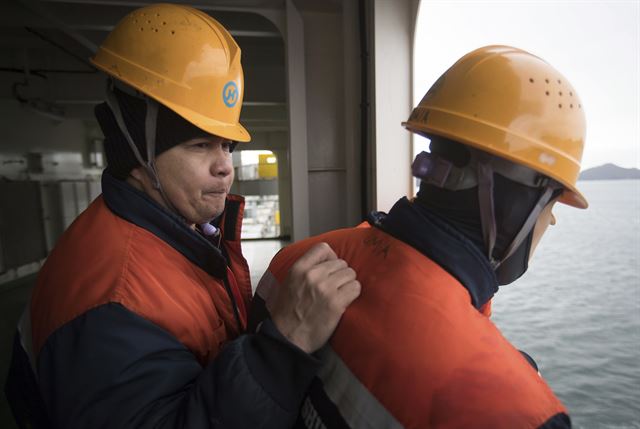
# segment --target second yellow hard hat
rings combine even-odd
[[[439,135],[476,148],[532,169],[558,181],[566,188],[559,201],[580,208],[586,208],[588,204],[581,192],[576,187],[585,140],[585,117],[582,104],[575,90],[565,77],[543,60],[525,51],[507,46],[488,46],[473,51],[465,55],[443,74],[430,89],[403,125],[410,131],[427,135]]]

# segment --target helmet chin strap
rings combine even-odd
[[[495,246],[497,231],[495,216],[493,170],[489,163],[480,162],[477,169],[478,191],[478,197],[480,212],[482,231],[488,259],[495,270],[498,264],[493,257],[493,250]]]
[[[112,112],[120,129],[139,163],[146,171],[153,183],[153,187],[159,192],[167,208],[182,219],[186,220],[170,201],[165,192],[160,181],[155,162],[155,151],[157,119],[159,106],[157,102],[143,94],[136,91],[132,93],[131,89],[109,78],[106,101]],[[133,140],[126,126],[119,103],[115,95],[114,91],[115,85],[120,90],[145,100],[146,104],[145,131],[146,149],[147,161],[143,158]]]
[[[496,269],[516,251],[525,240],[534,227],[540,214],[546,205],[550,202],[553,192],[556,188],[549,179],[544,179],[541,185],[544,189],[534,207],[530,212],[520,229],[504,252],[500,259],[495,259],[493,253],[495,245],[497,232],[495,216],[495,210],[493,186],[493,180],[494,172],[491,164],[480,161],[477,168],[478,178],[478,194],[480,210],[482,230],[485,243],[487,247],[487,256],[494,270]]]

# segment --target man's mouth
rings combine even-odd
[[[216,195],[227,194],[227,190],[225,189],[216,189],[212,190],[208,190],[203,192],[204,195]]]

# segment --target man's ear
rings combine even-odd
[[[144,168],[140,166],[136,167],[134,167],[129,174],[132,178],[141,183],[145,183],[145,182],[148,178],[147,174]]]
[[[143,167],[139,166],[132,169],[126,179],[127,183],[128,183],[138,190],[145,191],[149,188],[150,180],[146,171]]]

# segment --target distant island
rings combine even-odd
[[[609,180],[632,179],[640,179],[640,169],[634,168],[626,168],[620,167],[614,164],[609,163],[582,171],[579,176],[579,180]]]

